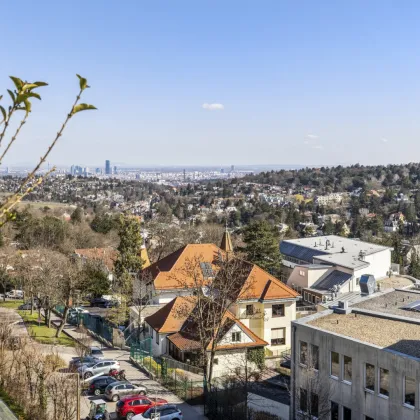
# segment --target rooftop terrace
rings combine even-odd
[[[351,313],[347,315],[332,313],[307,322],[307,324],[327,331],[345,336],[384,348],[400,352],[415,357],[420,358],[420,325],[408,323],[403,321],[380,318],[374,316]]]

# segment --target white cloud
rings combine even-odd
[[[324,147],[321,145],[316,145],[312,146],[313,149],[322,150]]]
[[[306,137],[310,139],[318,139],[319,137],[318,135],[314,134],[307,134],[307,135]]]
[[[204,103],[202,106],[203,109],[210,110],[210,111],[217,110],[222,110],[224,109],[224,105],[219,103],[214,103],[208,104],[210,103]]]
[[[383,137],[382,139],[381,137],[381,142],[386,143],[388,142],[388,139]]]
[[[307,141],[304,141],[304,144],[307,145],[309,144],[309,141],[305,140]]]

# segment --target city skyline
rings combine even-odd
[[[420,89],[417,82],[420,60],[416,55],[420,42],[420,5],[409,1],[400,7],[388,2],[355,2],[344,4],[326,1],[301,6],[291,2],[268,1],[263,4],[219,1],[208,3],[184,0],[161,8],[157,3],[126,1],[122,6],[107,2],[71,3],[41,1],[18,35],[10,38],[0,50],[7,65],[0,69],[1,94],[10,86],[9,75],[48,82],[49,86],[43,90],[43,101],[34,103],[32,115],[4,163],[10,165],[36,160],[39,149],[47,145],[62,122],[77,92],[76,72],[87,77],[92,88],[85,92],[83,99],[98,106],[98,111],[78,115],[71,123],[50,157],[51,164],[70,165],[83,155],[83,161],[101,162],[108,158],[128,164],[194,165],[265,164],[332,165],[406,163],[420,152],[420,122],[417,115],[420,108]],[[20,52],[33,32],[37,32],[37,42],[24,56]],[[13,19],[6,19],[3,25],[5,33],[13,32]],[[33,3],[23,0],[21,8],[30,8]]]

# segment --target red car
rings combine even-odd
[[[149,398],[144,396],[136,395],[134,396],[130,396],[124,397],[119,400],[116,405],[116,412],[118,419],[125,418],[128,420],[132,419],[134,415],[141,414],[150,408],[156,405],[158,406],[167,404],[168,403],[165,399],[157,398]]]

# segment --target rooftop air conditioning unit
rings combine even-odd
[[[360,283],[361,294],[364,295],[370,295],[374,293],[376,289],[376,281],[374,275],[365,274],[361,276],[359,285]]]

